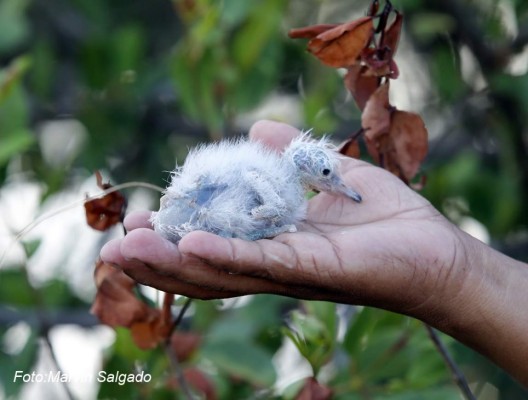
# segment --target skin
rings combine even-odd
[[[125,219],[128,236],[107,243],[100,253],[103,260],[121,269],[138,282],[164,291],[202,299],[217,299],[249,294],[270,293],[305,299],[374,306],[415,317],[450,335],[484,354],[524,384],[528,386],[528,313],[522,311],[528,303],[528,265],[505,256],[463,232],[445,218],[426,200],[385,170],[355,159],[342,159],[343,180],[362,195],[363,201],[360,205],[348,199],[321,193],[310,199],[306,223],[298,227],[300,232],[282,234],[271,240],[266,239],[249,242],[238,239],[226,239],[199,230],[186,235],[177,246],[157,235],[148,222],[150,211],[132,213]],[[251,128],[250,137],[279,150],[286,146],[300,131],[288,125],[269,121],[260,121]]]

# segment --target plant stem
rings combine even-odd
[[[444,361],[449,369],[455,382],[459,388],[466,400],[476,400],[476,398],[469,387],[467,380],[462,372],[445,347],[436,331],[430,326],[424,323],[424,325],[433,343],[442,357]]]

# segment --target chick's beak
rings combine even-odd
[[[332,191],[343,195],[353,200],[358,203],[362,202],[362,196],[354,190],[348,187],[338,175],[334,175],[332,178]]]

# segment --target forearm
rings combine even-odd
[[[478,241],[463,234],[465,244],[467,265],[458,266],[466,269],[466,275],[459,294],[446,303],[449,308],[445,313],[451,316],[437,327],[488,357],[528,387],[528,265],[517,261],[498,252]]]

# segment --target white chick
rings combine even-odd
[[[305,218],[307,205],[305,195],[308,190],[322,191],[345,196],[359,203],[362,199],[359,194],[346,186],[339,175],[338,166],[339,155],[325,139],[315,140],[306,133],[294,140],[281,154],[266,148],[263,144],[245,139],[229,140],[197,147],[190,152],[184,164],[173,172],[171,182],[160,202],[160,210],[152,214],[151,221],[156,232],[176,244],[187,233],[196,230],[207,231],[224,237],[254,240],[273,237],[285,232],[295,232],[297,224]]]

